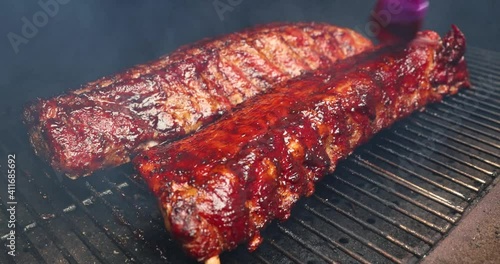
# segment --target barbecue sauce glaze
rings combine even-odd
[[[293,79],[269,92],[245,102],[219,121],[185,139],[166,145],[159,145],[138,155],[134,160],[135,166],[158,199],[168,231],[180,242],[187,253],[198,260],[203,261],[224,251],[234,249],[239,243],[248,242],[250,251],[255,249],[262,240],[259,232],[274,219],[284,220],[289,217],[292,206],[300,197],[312,195],[314,184],[326,174],[334,171],[338,161],[346,157],[358,146],[365,142],[376,133],[430,103],[440,101],[444,95],[456,93],[459,88],[470,86],[464,58],[465,38],[455,26],[442,40],[435,32],[420,32],[418,38],[407,46],[383,47],[373,52],[359,55],[341,62],[331,69],[314,73]]]

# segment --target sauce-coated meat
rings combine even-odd
[[[314,190],[314,184],[326,174],[334,171],[338,161],[348,156],[356,147],[365,142],[376,133],[430,103],[439,101],[446,95],[456,93],[459,88],[470,86],[464,57],[465,37],[454,25],[452,29],[442,40],[434,31],[419,32],[417,39],[407,46],[393,46],[362,54],[338,63],[334,68],[293,79],[267,93],[248,100],[217,122],[186,138],[171,144],[156,146],[138,155],[133,161],[135,166],[159,200],[166,227],[173,237],[178,240],[189,255],[201,261],[207,260],[246,241],[252,250],[261,243],[260,231],[273,219],[285,220],[289,217],[292,205],[301,197],[311,195]]]
[[[114,76],[106,77],[85,85],[80,89],[49,99],[39,99],[24,110],[24,121],[28,128],[30,140],[37,154],[49,162],[54,169],[74,178],[91,173],[101,168],[112,167],[128,162],[131,156],[142,150],[162,142],[176,140],[219,118],[222,114],[243,101],[272,87],[278,83],[312,70],[329,68],[338,60],[354,55],[372,47],[371,42],[354,31],[325,24],[311,23],[286,23],[261,26],[213,39],[204,40],[177,50],[170,55],[149,63],[137,66]]]

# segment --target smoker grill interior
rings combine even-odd
[[[223,263],[397,263],[415,263],[421,260],[459,221],[469,206],[479,200],[493,182],[500,168],[500,53],[470,47],[467,56],[473,87],[415,114],[380,134],[339,165],[337,171],[320,182],[314,195],[299,202],[287,222],[271,224],[264,232],[265,242],[253,253],[248,253],[244,247],[222,255]],[[51,169],[36,158],[29,146],[24,126],[17,124],[0,131],[0,156],[6,157],[8,153],[16,153],[18,170],[17,178],[17,257],[12,259],[3,249],[0,263],[127,263],[192,263],[166,233],[154,198],[129,165],[100,172],[93,176],[73,181],[54,174]],[[0,219],[7,219],[6,191],[0,193]],[[0,232],[2,243],[6,243],[7,225],[1,221]]]

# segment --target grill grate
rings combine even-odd
[[[249,253],[242,247],[222,255],[223,263],[373,263],[377,262],[414,263],[422,259],[437,242],[457,223],[468,206],[479,199],[500,171],[500,75],[500,54],[472,47],[467,54],[474,89],[465,91],[410,117],[377,136],[339,165],[337,171],[318,184],[313,197],[301,200],[295,208],[289,221],[271,224],[264,232],[265,242],[253,253]],[[16,153],[18,170],[17,176],[17,256],[13,258],[6,254],[0,260],[10,263],[64,263],[112,263],[121,262],[158,263],[191,263],[166,233],[154,198],[129,165],[101,172],[93,177],[72,181],[55,174],[35,157],[24,136],[25,130],[20,126],[0,131],[2,141],[0,151],[3,158],[9,153]],[[7,219],[6,190],[0,190],[0,233],[2,241],[6,242],[7,226],[2,219]]]

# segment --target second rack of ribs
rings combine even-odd
[[[291,81],[264,95],[251,99],[218,122],[181,141],[155,147],[134,158],[134,164],[159,199],[159,203],[164,215],[166,227],[190,255],[203,261],[235,246],[247,240],[251,250],[261,243],[260,230],[273,219],[288,219],[293,204],[301,197],[313,194],[315,182],[334,170],[338,160],[346,157],[358,146],[380,131],[429,103],[441,100],[444,95],[456,93],[460,87],[470,86],[464,58],[465,40],[458,28],[454,27],[443,40],[435,32],[422,32],[409,47],[395,47],[385,48],[341,62],[333,69],[308,75]]]

